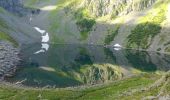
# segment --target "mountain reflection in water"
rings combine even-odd
[[[158,53],[154,52],[149,52],[123,49],[119,50],[115,50],[114,48],[106,48],[102,46],[96,45],[87,45],[73,44],[75,45],[68,44],[62,45],[64,44],[50,44],[47,52],[36,54],[33,53],[41,48],[41,44],[37,44],[25,45],[22,47],[21,53],[23,61],[22,62],[22,67],[17,71],[15,77],[5,79],[10,82],[15,82],[19,81],[24,80],[23,84],[29,86],[45,86],[50,85],[48,86],[64,87],[81,85],[86,84],[96,84],[116,80],[128,75],[132,75],[135,70],[146,72],[164,71],[168,71],[170,68],[170,56],[168,55]]]

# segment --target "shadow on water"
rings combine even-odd
[[[47,85],[59,87],[75,86],[85,84],[95,84],[103,82],[112,81],[124,76],[127,74],[117,69],[123,69],[131,73],[131,69],[136,69],[144,72],[167,71],[170,69],[170,56],[168,55],[158,53],[154,52],[150,52],[130,50],[123,49],[119,50],[115,50],[114,48],[106,48],[102,46],[92,45],[81,45],[77,44],[71,45],[67,44],[63,45],[55,44],[49,44],[50,48],[45,52],[38,54],[33,54],[42,47],[40,44],[34,44],[30,45],[24,45],[21,51],[22,61],[21,68],[17,71],[15,77],[5,79],[10,82],[15,82],[19,81],[24,80],[23,84],[30,86],[47,86]]]
[[[133,67],[142,71],[150,72],[155,71],[157,70],[157,66],[154,64],[155,63],[151,61],[152,58],[149,54],[149,52],[140,51],[136,51],[132,50],[134,51],[130,50],[132,51],[126,51],[126,57],[128,60],[130,64],[131,62],[132,66]]]

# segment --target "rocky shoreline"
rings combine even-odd
[[[3,77],[8,77],[13,75],[15,73],[17,66],[18,65],[20,60],[19,57],[19,52],[20,50],[14,47],[11,43],[4,41],[0,41],[0,80],[2,80],[5,78]]]

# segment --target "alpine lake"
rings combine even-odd
[[[160,71],[166,71],[170,70],[170,55],[158,53],[159,52],[151,52],[134,50],[117,48],[111,47],[105,47],[101,45],[94,45],[72,44],[48,44],[46,43],[42,44],[37,43],[35,44],[23,45],[21,48],[21,53],[20,55],[22,59],[21,63],[14,76],[5,78],[5,81],[13,83],[20,82],[25,86],[38,87],[58,87],[56,88],[72,87],[84,85],[93,85],[106,83],[121,79],[125,77],[129,77],[138,73],[146,72],[149,73]]]

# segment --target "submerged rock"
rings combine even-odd
[[[4,80],[2,79],[7,76],[12,76],[16,70],[17,64],[18,66],[19,60],[20,60],[18,55],[19,53],[19,49],[15,48],[14,48],[12,44],[8,42],[0,41],[0,80]]]

